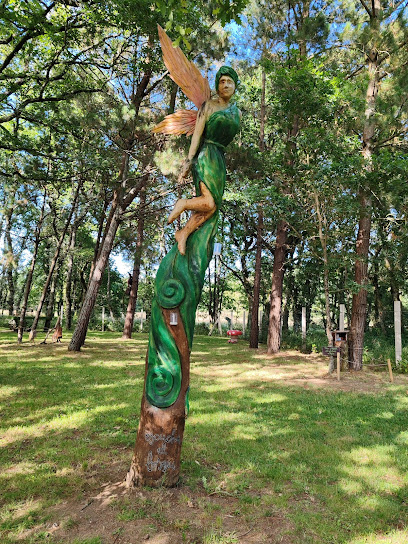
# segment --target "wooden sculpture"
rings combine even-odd
[[[171,41],[159,26],[159,33],[165,64],[169,71],[170,76],[199,110],[181,110],[165,118],[154,130],[156,132],[193,135],[188,156],[181,170],[180,178],[184,178],[192,171],[196,192],[195,198],[178,200],[169,218],[170,224],[184,211],[192,211],[191,215],[185,226],[175,234],[177,243],[163,259],[157,273],[155,284],[155,296],[152,304],[151,323],[146,364],[144,392],[142,400],[141,413],[135,451],[127,478],[127,485],[171,486],[177,483],[180,470],[180,457],[188,400],[190,353],[192,346],[196,310],[201,294],[206,270],[211,259],[226,176],[224,150],[238,132],[240,125],[240,112],[236,106],[229,103],[238,82],[238,76],[232,68],[224,66],[217,72],[215,82],[217,95],[212,98],[208,81]]]

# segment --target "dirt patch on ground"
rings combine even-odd
[[[364,367],[362,371],[357,372],[348,370],[340,372],[340,381],[338,381],[336,372],[328,374],[329,358],[316,354],[301,354],[294,350],[282,351],[274,355],[268,355],[265,350],[260,349],[256,354],[251,356],[253,364],[246,367],[244,371],[238,369],[235,373],[229,364],[216,366],[212,369],[206,368],[206,376],[220,377],[226,373],[237,381],[259,380],[265,382],[274,382],[280,385],[290,385],[305,388],[313,388],[361,393],[378,393],[381,389],[385,392],[390,385],[408,386],[408,376],[393,373],[394,383],[391,383],[387,366]]]
[[[256,507],[252,507],[252,515],[242,513],[238,497],[219,494],[208,494],[204,489],[193,491],[187,487],[154,490],[142,489],[127,489],[122,481],[103,483],[98,492],[80,501],[62,502],[52,509],[50,522],[43,530],[56,541],[69,543],[99,537],[103,544],[139,544],[145,542],[152,544],[212,543],[235,544],[291,544],[290,534],[293,533],[293,528],[283,513],[271,510],[256,516]]]

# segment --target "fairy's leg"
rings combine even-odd
[[[183,256],[185,253],[187,240],[191,233],[193,232],[213,215],[217,208],[216,207],[215,202],[210,192],[203,182],[200,183],[200,188],[202,195],[189,200],[183,206],[183,210],[192,210],[193,212],[186,224],[182,229],[176,232],[175,237],[178,244],[179,251]]]
[[[168,219],[169,224],[173,222],[176,218],[180,216],[183,211],[209,212],[215,207],[215,203],[213,197],[208,189],[204,183],[200,181],[200,187],[201,195],[190,199],[179,199],[176,203]]]
[[[214,206],[214,209],[208,212],[193,212],[186,225],[175,233],[175,238],[178,244],[179,251],[183,256],[185,253],[187,240],[191,233],[198,229],[199,225],[200,226],[212,216],[216,209]]]

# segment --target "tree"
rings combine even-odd
[[[140,204],[139,208],[140,212],[137,231],[136,247],[131,282],[128,305],[126,312],[124,327],[122,338],[125,339],[130,339],[132,334],[138,291],[140,272],[144,239],[145,212],[146,196],[146,191],[144,187],[140,190]]]
[[[355,288],[353,296],[349,346],[349,355],[352,367],[356,370],[360,370],[362,366],[365,327],[367,311],[367,294],[369,282],[368,271],[368,264],[373,207],[372,187],[377,181],[376,157],[383,143],[398,139],[407,131],[401,125],[401,113],[406,107],[400,103],[399,89],[395,88],[386,94],[393,96],[383,97],[383,103],[399,102],[400,112],[394,119],[386,118],[395,126],[381,127],[378,119],[380,82],[394,72],[398,73],[402,59],[400,53],[406,44],[406,21],[401,10],[402,3],[392,4],[382,4],[381,0],[373,0],[370,6],[360,0],[362,12],[359,19],[361,30],[359,36],[364,48],[364,59],[354,74],[363,72],[366,65],[365,77],[369,80],[366,85],[364,115],[361,125],[362,131],[362,153],[364,173],[358,188],[358,198],[360,209],[355,254],[354,278]],[[382,143],[380,134],[385,128],[392,134],[388,135]]]

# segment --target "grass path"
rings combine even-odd
[[[145,541],[155,544],[201,543],[205,544],[254,543],[312,544],[406,544],[408,540],[408,379],[397,375],[394,385],[388,384],[386,373],[343,374],[340,384],[333,378],[325,378],[326,361],[292,352],[268,358],[263,350],[249,350],[244,343],[232,346],[223,338],[196,337],[192,356],[191,413],[187,421],[182,456],[182,481],[177,489],[125,491],[122,482],[128,468],[135,439],[141,398],[147,335],[138,334],[126,343],[113,333],[90,333],[81,354],[68,353],[66,336],[62,345],[17,345],[14,334],[0,331],[0,543],[139,544]]]

